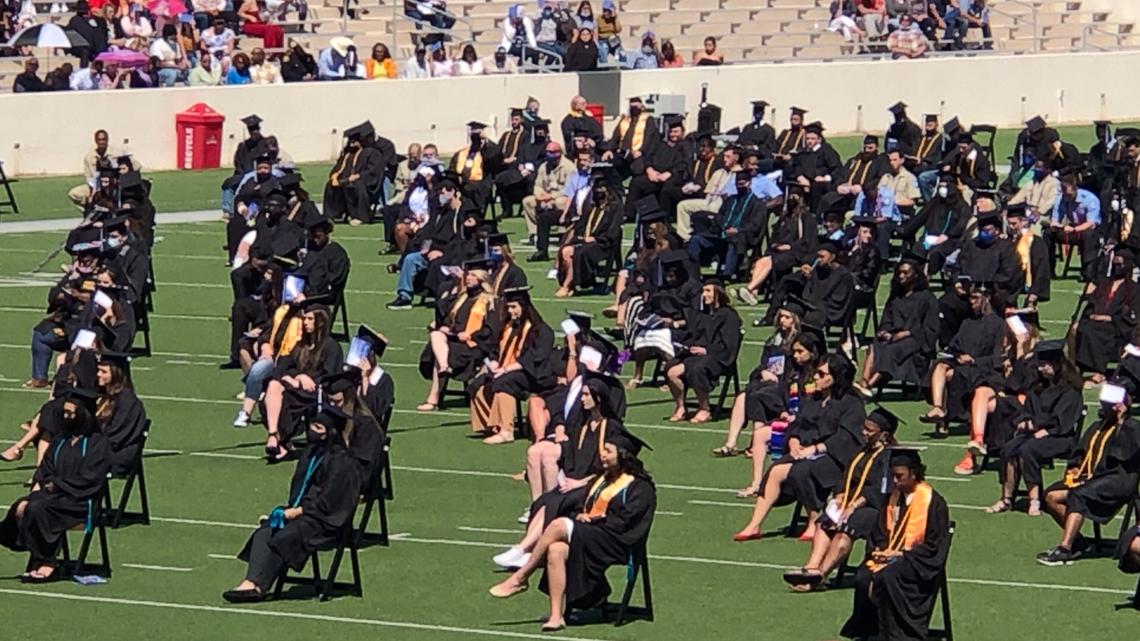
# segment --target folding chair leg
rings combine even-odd
[[[392,476],[390,460],[384,467],[383,473],[384,479],[384,492],[387,500],[394,500],[394,490],[392,480]]]
[[[615,627],[619,627],[624,624],[627,611],[636,583],[639,570],[635,565],[632,576],[628,578],[627,582],[619,608],[618,615],[615,623]]]
[[[320,601],[329,601],[336,588],[336,579],[343,556],[344,550],[344,545],[337,548],[334,554],[327,576],[324,581],[323,587],[320,591]]]
[[[652,595],[649,566],[647,558],[642,560],[641,574],[645,614],[646,621],[654,621],[654,612],[653,608]]]
[[[349,547],[350,560],[353,577],[352,595],[362,598],[362,584],[358,552],[355,546]]]
[[[382,492],[378,498],[378,517],[380,521],[380,536],[379,541],[381,545],[386,547],[390,545],[389,534],[389,527],[386,506],[386,501]]]
[[[117,529],[120,527],[122,520],[127,508],[129,499],[135,483],[136,474],[132,472],[125,480],[124,485],[117,508],[114,513],[114,517],[111,525],[112,529]]]
[[[144,525],[150,525],[150,520],[149,501],[147,492],[144,467],[140,464],[137,472],[139,497],[141,509],[141,520]]]
[[[944,572],[942,575],[940,590],[940,595],[944,633],[944,639],[947,641],[953,641],[953,637],[951,613],[951,609],[949,601],[948,583]]]

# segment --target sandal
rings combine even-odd
[[[420,412],[431,412],[439,410],[438,404],[424,402],[417,406],[416,410]]]
[[[640,377],[634,377],[629,380],[626,384],[626,390],[632,390],[637,389],[643,382]]]
[[[1035,517],[1042,515],[1041,506],[1041,501],[1036,499],[1030,499],[1027,510],[1027,515]]]
[[[276,434],[270,434],[267,439],[265,447],[265,453],[268,458],[278,458],[281,448],[279,440]]]
[[[713,420],[710,412],[706,410],[698,410],[689,421],[692,424],[703,424]]]
[[[490,588],[489,593],[496,598],[509,598],[518,594],[521,594],[529,589],[529,585],[526,583],[522,583],[513,589],[502,587],[503,584],[499,584]]]
[[[0,460],[7,462],[14,462],[19,461],[22,457],[24,452],[23,448],[18,448],[13,446],[0,454]],[[10,454],[8,453],[14,450],[14,453]]]
[[[684,421],[686,417],[686,413],[683,409],[682,411],[676,412],[666,419],[669,422],[675,423]]]
[[[928,424],[939,424],[944,422],[946,418],[945,410],[935,407],[930,410],[926,415],[919,417],[919,421]]]
[[[726,458],[738,456],[740,453],[735,447],[727,446],[723,446],[712,450],[713,456],[717,458]]]
[[[1012,501],[1008,498],[1003,498],[984,510],[988,514],[997,514],[1007,512],[1012,509]]]

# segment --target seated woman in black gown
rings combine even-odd
[[[844,472],[842,485],[829,502],[824,514],[819,518],[809,559],[802,569],[785,573],[784,578],[793,591],[804,592],[822,584],[835,569],[848,558],[855,540],[869,538],[875,527],[887,497],[893,488],[889,448],[895,445],[894,435],[899,423],[898,418],[886,409],[876,407],[864,421],[862,431],[865,443]]]
[[[737,297],[748,305],[757,305],[759,301],[758,294],[762,285],[773,275],[777,278],[790,273],[799,265],[810,263],[814,258],[818,241],[816,220],[807,203],[797,194],[789,194],[784,211],[777,219],[773,226],[765,254],[756,260],[753,264],[749,281],[745,286],[736,290]]]
[[[735,542],[760,540],[763,521],[772,507],[798,501],[807,509],[809,526],[800,539],[807,541],[814,539],[817,519],[824,506],[826,497],[842,485],[842,472],[863,445],[862,429],[865,412],[863,404],[851,387],[855,366],[842,354],[830,354],[814,371],[815,391],[800,400],[800,410],[786,432],[788,454],[768,469],[761,483],[762,490],[749,523],[732,537]]]
[[[144,407],[134,391],[129,372],[130,356],[120,353],[103,352],[98,355],[97,381],[99,396],[96,413],[96,420],[100,429],[110,442],[111,450],[111,473],[116,474],[126,474],[132,470],[143,443],[143,435],[146,429],[147,416]]]
[[[321,387],[323,392],[321,410],[326,404],[346,415],[345,423],[340,431],[349,457],[358,463],[362,484],[373,478],[381,460],[383,444],[386,439],[384,431],[364,400],[365,394],[362,388],[364,380],[362,370],[347,365],[345,370],[321,381]]]
[[[603,180],[594,179],[589,199],[580,208],[581,213],[563,238],[557,259],[559,287],[553,295],[560,298],[573,296],[578,288],[590,289],[595,287],[602,268],[620,244],[623,218],[621,198],[608,188]]]
[[[784,406],[783,401],[786,395],[779,388],[786,385],[792,374],[792,346],[801,333],[801,321],[805,310],[801,301],[794,297],[788,297],[776,315],[774,332],[764,343],[758,365],[750,373],[745,389],[735,397],[729,422],[728,431],[724,445],[713,450],[713,455],[719,458],[737,456],[740,452],[735,448],[740,434],[747,422],[746,411],[748,397],[756,395],[761,388],[778,389],[780,412]],[[767,448],[767,438],[763,445]]]
[[[527,400],[531,394],[544,391],[553,386],[555,379],[551,363],[553,354],[554,334],[530,301],[529,291],[530,286],[504,291],[505,315],[499,332],[498,349],[494,359],[485,363],[479,375],[471,382],[471,411],[472,431],[485,434],[484,443],[499,444],[513,441],[516,416],[516,400]]]
[[[85,523],[91,528],[93,515],[100,509],[98,502],[105,485],[111,457],[110,441],[100,432],[94,416],[97,397],[93,391],[74,390],[61,399],[58,433],[36,471],[31,493],[15,502],[0,525],[0,544],[14,551],[30,553],[30,557],[21,581],[28,583],[42,583],[58,579],[58,562],[56,556],[66,532],[74,526]]]
[[[735,371],[737,354],[741,341],[741,319],[732,305],[720,279],[711,279],[702,286],[700,307],[685,309],[685,329],[679,341],[685,347],[665,366],[667,383],[675,405],[674,413],[668,420],[674,423],[686,418],[685,393],[687,388],[691,388],[698,402],[698,410],[688,422],[695,424],[705,423],[712,419],[709,396],[718,378]]]
[[[609,389],[602,380],[592,375],[585,377],[580,394],[581,412],[577,413],[567,422],[565,432],[566,439],[560,442],[549,440],[541,442],[547,448],[556,448],[559,453],[549,489],[536,497],[526,513],[529,519],[526,533],[521,541],[492,559],[501,567],[510,568],[520,567],[549,523],[558,517],[570,514],[579,509],[586,497],[586,489],[602,470],[600,454],[607,435],[612,432],[625,432],[624,428],[610,399]],[[542,475],[550,475],[551,468],[537,470]]]
[[[1083,373],[1090,375],[1090,383],[1095,385],[1104,381],[1108,363],[1117,358],[1129,340],[1136,325],[1136,312],[1140,302],[1137,285],[1131,278],[1135,258],[1130,251],[1119,247],[1112,257],[1111,271],[1108,277],[1096,282],[1095,288],[1083,310],[1080,319],[1076,324],[1074,360]]]
[[[581,510],[554,520],[546,527],[527,562],[506,579],[489,590],[497,598],[507,598],[528,590],[528,578],[543,565],[546,570],[539,588],[549,595],[550,615],[541,628],[548,632],[565,628],[565,607],[591,607],[603,602],[612,591],[605,577],[605,568],[629,562],[632,548],[648,536],[656,510],[656,491],[652,480],[635,454],[639,444],[627,435],[608,431],[601,453],[603,472],[590,486]]]
[[[464,381],[470,379],[490,348],[489,344],[493,335],[493,328],[488,322],[495,307],[495,298],[489,283],[489,261],[469,261],[463,265],[462,290],[454,299],[442,323],[432,325],[429,329],[429,340],[420,359],[420,372],[431,384],[424,403],[416,407],[419,412],[438,410],[442,392],[449,377]]]
[[[248,563],[246,578],[233,589],[223,593],[223,598],[230,602],[258,602],[266,599],[274,583],[287,567],[299,572],[308,561],[311,554],[322,541],[336,535],[353,514],[360,494],[360,476],[358,463],[351,458],[346,451],[342,432],[349,417],[337,409],[327,407],[308,424],[308,445],[298,461],[291,483],[287,503],[274,509],[253,533],[238,557]]]
[[[882,312],[875,335],[863,364],[861,379],[857,389],[866,396],[881,383],[891,379],[919,386],[925,380],[929,360],[935,355],[939,329],[938,302],[929,290],[929,284],[924,271],[926,259],[916,254],[907,252],[901,257],[890,285],[890,294]]]
[[[319,382],[323,376],[330,376],[342,371],[343,353],[339,343],[330,337],[330,314],[323,304],[307,302],[302,318],[302,337],[289,353],[278,358],[264,396],[265,415],[268,434],[265,450],[270,460],[283,460],[293,448],[292,441],[303,426],[300,415],[302,409],[315,399]]]
[[[1140,423],[1127,416],[1138,384],[1132,379],[1114,379],[1114,384],[1105,384],[1100,393],[1101,419],[1088,429],[1067,465],[1063,478],[1045,489],[1044,509],[1063,530],[1058,546],[1037,555],[1037,562],[1047,566],[1070,565],[1081,553],[1077,547],[1081,528],[1086,519],[1105,526],[1135,494],[1140,470]]]

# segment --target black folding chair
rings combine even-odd
[[[949,597],[947,573],[944,567],[939,580],[940,584],[938,598],[941,606],[942,628],[929,627],[928,632],[928,639],[940,639],[946,641],[953,641],[952,621],[950,601]],[[956,523],[951,520],[948,535],[949,540],[948,545],[952,545],[953,538],[956,528]]]
[[[733,367],[730,372],[719,377],[714,387],[710,392],[710,401],[715,394],[717,398],[716,404],[710,403],[712,420],[722,420],[726,410],[725,405],[728,398],[728,392],[730,385],[732,389],[732,400],[740,393],[740,384],[738,372],[738,361],[745,333],[742,328],[741,333],[741,340],[738,344],[733,361]],[[658,372],[664,367],[659,359],[654,375],[654,381],[658,376]],[[687,398],[688,387],[686,384],[685,392]],[[664,372],[660,371],[662,378],[664,378]],[[686,405],[690,404],[687,399]]]
[[[391,439],[387,437],[382,447],[381,456],[377,467],[365,488],[363,501],[364,509],[356,534],[356,547],[361,547],[374,544],[385,546],[390,546],[389,529],[386,501],[390,499],[390,464],[389,455],[391,443]],[[379,523],[379,532],[373,533],[368,531],[369,522],[374,506],[377,511]]]
[[[791,538],[798,537],[806,528],[809,524],[808,517],[804,512],[803,506],[797,501],[794,506],[790,521],[784,530],[784,536]]]
[[[330,315],[330,337],[339,342],[348,342],[350,337],[348,312],[344,287],[334,291]],[[338,331],[337,327],[337,323],[338,317],[342,325]]]
[[[642,540],[629,550],[629,559],[626,565],[626,584],[614,623],[615,627],[620,627],[633,618],[643,619],[652,622],[654,618],[651,583],[650,578],[646,540]],[[639,574],[641,578],[643,606],[632,606],[631,602]],[[608,601],[598,606],[604,618],[609,619],[612,606]],[[571,608],[567,609],[567,617],[571,615]]]
[[[987,185],[989,189],[995,189],[997,185],[997,174],[995,158],[995,147],[994,145],[997,133],[997,129],[995,126],[986,124],[976,124],[971,127],[970,132],[974,138],[976,143],[986,155],[988,161],[993,169],[991,173],[993,176]]]
[[[72,559],[67,532],[61,538],[61,564],[58,571],[64,576],[74,577],[95,574],[106,579],[111,577],[112,571],[108,540],[105,525],[105,516],[101,508],[105,496],[109,493],[108,483],[105,482],[100,495],[91,499],[88,522],[74,528],[83,532],[78,556]],[[90,563],[88,558],[92,542],[97,536],[100,550],[100,563]]]
[[[980,474],[985,469],[992,469],[997,471],[1000,464],[1000,453],[988,451],[983,457],[980,465],[975,469],[974,474]],[[1087,416],[1087,406],[1082,407],[1075,424],[1073,443],[1079,443],[1083,434],[1084,422]],[[1054,470],[1056,460],[1067,460],[1071,454],[1071,447],[1070,450],[1045,462],[1042,466],[1043,469]],[[1027,490],[1017,487],[1011,499],[1012,503],[1021,498],[1028,498]]]
[[[149,501],[146,486],[144,466],[144,451],[151,426],[151,420],[147,419],[145,428],[138,446],[138,452],[130,470],[123,474],[109,475],[108,482],[108,492],[105,493],[103,506],[105,518],[109,520],[112,529],[118,529],[124,522],[150,525]],[[112,479],[124,480],[123,489],[116,508],[112,506],[109,486]],[[140,507],[140,512],[131,512],[127,510],[132,491],[137,481]]]
[[[320,542],[309,559],[312,577],[292,576],[288,565],[278,578],[274,591],[274,599],[279,599],[286,584],[310,586],[319,600],[323,602],[341,594],[362,597],[362,587],[355,527],[355,511],[336,534]],[[352,573],[352,582],[340,582],[336,581],[342,560],[347,550],[349,555]],[[320,554],[322,552],[333,552],[332,560],[326,576],[322,577],[320,565]]]
[[[2,199],[0,199],[0,214],[4,213],[6,208],[13,214],[19,214],[19,208],[10,184],[17,183],[19,179],[9,178],[4,171],[2,161],[0,161],[0,185],[2,185],[4,191]]]
[[[1123,536],[1132,523],[1135,517],[1140,517],[1140,495],[1134,490],[1131,498],[1127,501],[1124,514],[1122,516],[1120,530],[1115,538],[1105,538],[1102,533],[1102,529],[1099,523],[1093,522],[1093,552],[1097,555],[1101,555],[1107,552],[1115,556],[1115,545]]]
[[[140,336],[142,340],[142,345],[132,345],[130,355],[134,358],[144,358],[152,356],[152,346],[149,322],[149,311],[147,303],[148,296],[140,300],[136,301],[132,304],[132,308],[135,319],[136,341]]]

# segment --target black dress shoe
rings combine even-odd
[[[222,596],[225,601],[232,603],[255,603],[265,601],[267,597],[266,594],[256,589],[248,589],[246,590],[230,590],[223,593]]]
[[[224,363],[220,364],[218,368],[222,370],[232,370],[241,369],[241,365],[239,361],[231,360]]]
[[[546,262],[550,260],[549,255],[545,252],[540,251],[533,254],[527,258],[527,262]]]

